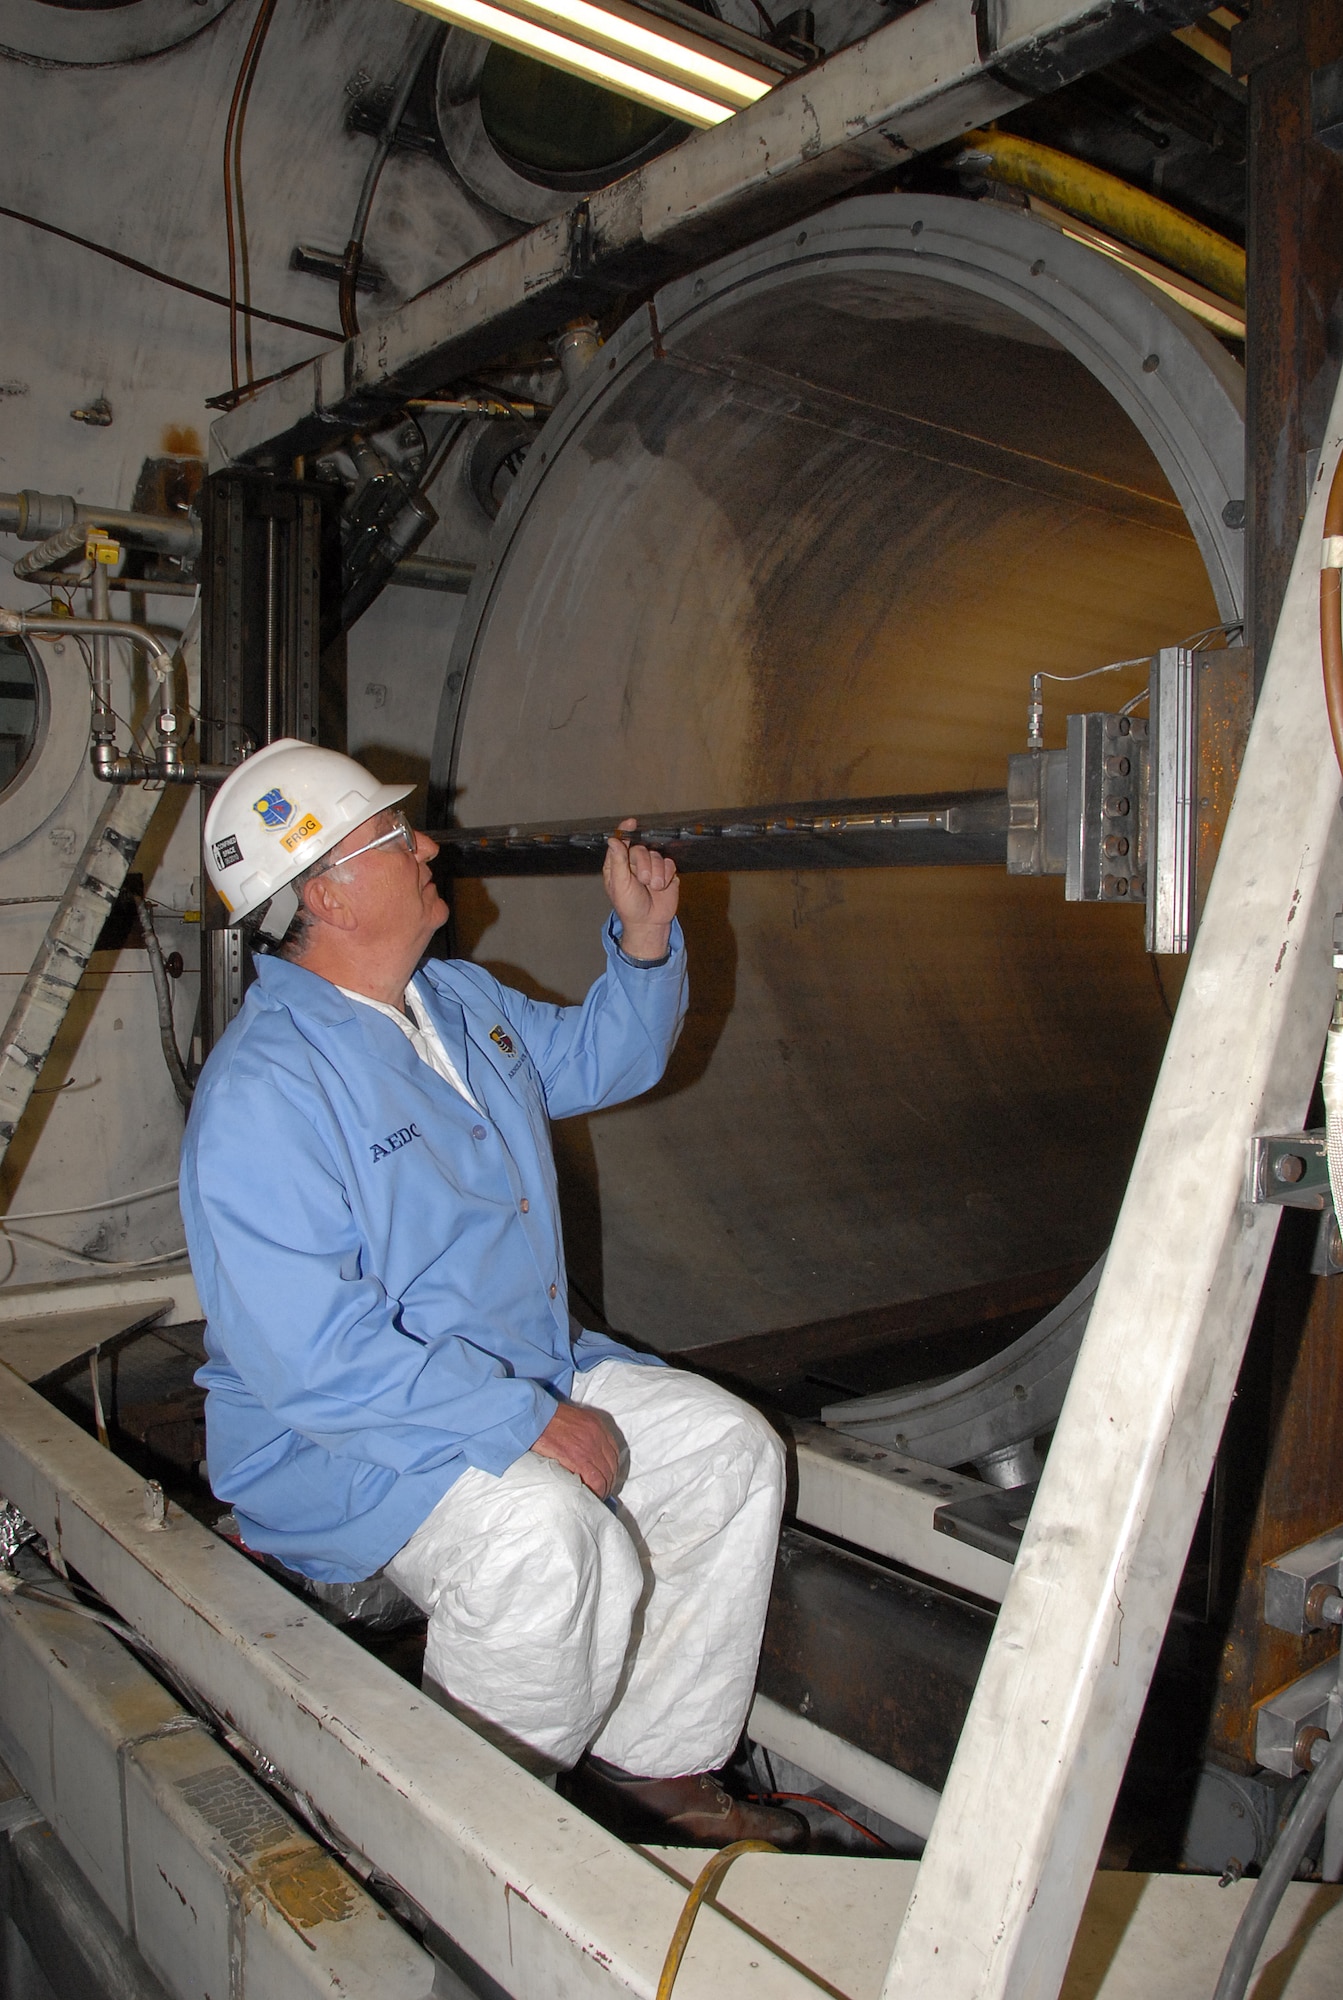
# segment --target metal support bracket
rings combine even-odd
[[[1316,1615],[1321,1591],[1343,1592],[1343,1524],[1322,1536],[1264,1565],[1264,1622],[1278,1630],[1298,1635],[1322,1629],[1330,1622]]]
[[[1302,1132],[1254,1135],[1250,1143],[1245,1200],[1254,1205],[1288,1206],[1321,1211],[1332,1205],[1328,1168],[1325,1131],[1321,1129]]]

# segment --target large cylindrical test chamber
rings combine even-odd
[[[1008,755],[1024,747],[1029,680],[1143,656],[1238,615],[1243,479],[1239,368],[1211,334],[1153,288],[1040,220],[992,203],[897,195],[859,198],[667,288],[623,325],[544,429],[509,496],[458,630],[435,748],[435,775],[448,811],[470,825],[1005,786]],[[664,1084],[634,1105],[557,1128],[574,1283],[607,1320],[668,1350],[825,1319],[1099,1256],[1113,1221],[1165,1040],[1175,968],[1148,958],[1141,909],[1066,904],[1061,880],[1011,878],[999,867],[688,876],[682,894],[694,1000]],[[595,973],[603,892],[593,879],[458,883],[461,945],[509,981],[540,995],[577,999]],[[1048,683],[1047,742],[1059,745],[1068,711],[1115,707],[1145,685],[1142,667],[1068,689]]]

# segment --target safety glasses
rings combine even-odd
[[[416,857],[416,833],[401,810],[393,810],[390,814],[393,824],[392,829],[349,854],[334,858],[329,864],[330,868],[341,867],[368,852],[398,843],[402,843],[412,858]]]

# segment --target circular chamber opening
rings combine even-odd
[[[685,128],[660,113],[500,45],[492,45],[479,77],[479,108],[486,135],[510,167],[545,186],[565,190],[594,188],[684,133]]]
[[[969,203],[890,196],[854,201],[661,294],[655,343],[644,315],[626,324],[540,436],[505,507],[455,644],[441,724],[435,770],[460,824],[480,824],[1006,787],[1008,756],[1024,748],[1031,674],[1071,675],[1172,644],[1235,613],[1237,547],[1222,512],[1241,489],[1235,366],[1192,321],[1112,265],[1032,219]],[[636,1104],[556,1127],[572,1273],[578,1292],[610,1321],[669,1349],[830,1319],[1092,1260],[1105,1248],[1170,1022],[1162,969],[1145,953],[1142,909],[1065,903],[1063,882],[975,867],[686,876],[681,903],[691,965],[691,1014],[663,1084]],[[462,949],[536,995],[575,1000],[593,976],[604,897],[590,879],[456,884]],[[1113,709],[1144,685],[1142,671],[1049,691],[1046,740],[1060,746],[1069,709]]]
[[[0,799],[12,787],[29,764],[37,740],[39,717],[39,683],[37,670],[27,646],[20,637],[0,636]]]

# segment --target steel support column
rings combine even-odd
[[[1262,677],[1287,582],[1337,375],[1343,326],[1343,243],[1336,223],[1343,196],[1343,155],[1315,135],[1312,82],[1343,60],[1343,12],[1333,0],[1256,0],[1251,17],[1233,36],[1233,62],[1249,83],[1249,158],[1246,493],[1248,638]]]
[[[1168,1617],[1231,1396],[1276,1229],[1277,1211],[1246,1206],[1243,1180],[1250,1136],[1300,1122],[1313,1087],[1331,1004],[1330,923],[1343,895],[1343,816],[1322,691],[1316,614],[1324,481],[1316,479],[1226,834],[1142,1140],[1066,1403],[884,1989],[887,2000],[1018,2000],[1057,1993]],[[1331,475],[1343,433],[1343,397],[1335,396],[1321,469]]]

